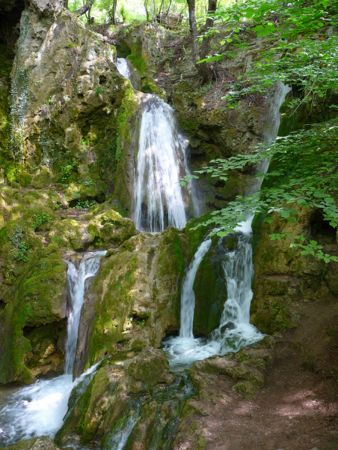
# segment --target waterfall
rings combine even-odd
[[[47,435],[52,436],[59,430],[63,423],[63,419],[67,411],[68,401],[73,388],[86,378],[94,376],[98,363],[91,367],[79,377],[73,381],[72,373],[75,357],[79,323],[85,292],[85,286],[86,280],[94,276],[99,269],[101,257],[105,255],[105,251],[86,253],[80,262],[78,269],[72,262],[68,262],[68,270],[67,274],[69,286],[70,308],[67,326],[67,335],[65,365],[65,373],[52,379],[40,380],[29,386],[19,389],[8,398],[5,405],[0,410],[0,445],[7,445],[22,439],[28,439],[34,437]]]
[[[127,59],[123,58],[117,58],[116,65],[118,72],[125,78],[130,80],[132,73],[129,65]]]
[[[182,288],[181,297],[181,323],[179,336],[182,338],[193,338],[193,323],[195,304],[195,296],[193,286],[195,279],[197,271],[201,263],[203,258],[208,251],[212,243],[211,239],[206,239],[208,240],[203,241],[196,252],[190,265],[187,270],[184,280]]]
[[[138,404],[135,410],[130,411],[121,421],[122,422],[119,428],[115,431],[113,433],[110,437],[106,446],[107,450],[122,450],[124,449],[129,437],[133,431],[136,424],[139,419],[140,408]]]
[[[175,119],[173,109],[158,96],[150,94],[141,94],[141,114],[138,151],[136,161],[133,216],[136,228],[141,231],[159,232],[170,226],[180,229],[184,227],[187,221],[187,210],[191,209],[191,215],[198,216],[200,212],[194,185],[190,180],[185,190],[180,183],[182,177],[191,175],[187,163],[187,153],[188,141],[179,131]],[[135,89],[136,83],[133,71],[127,59],[117,57],[116,64],[117,69],[122,76],[129,80]]]
[[[194,214],[198,213],[197,202],[191,185],[187,191],[180,184],[181,178],[190,174],[187,163],[186,153],[188,142],[179,132],[176,125],[172,108],[157,96],[146,94],[142,103],[142,112],[140,128],[134,196],[134,219],[137,229],[154,232],[162,231],[169,226],[181,229],[185,226],[187,219],[186,209],[191,198],[194,210]]]
[[[187,271],[181,297],[181,328],[179,337],[168,339],[164,346],[168,354],[171,364],[175,366],[184,365],[216,355],[223,355],[227,353],[237,351],[241,348],[259,341],[263,336],[250,322],[250,307],[253,294],[251,287],[253,272],[252,249],[251,241],[252,235],[252,223],[254,214],[250,213],[245,221],[239,223],[235,228],[237,243],[235,250],[225,250],[222,264],[227,291],[227,295],[219,325],[210,335],[207,339],[194,339],[192,329],[194,310],[194,299],[193,286],[198,268],[201,261],[208,249],[203,253],[202,249],[209,244],[210,248],[210,239],[205,240],[197,250],[192,262]],[[269,107],[269,114],[264,135],[264,140],[269,146],[273,143],[277,136],[280,123],[280,109],[290,88],[278,82]],[[261,188],[262,179],[258,178],[256,182],[250,186],[250,193],[256,192]],[[263,161],[259,169],[266,173],[268,167],[268,161]],[[187,278],[189,281],[185,286]]]
[[[68,315],[67,328],[66,354],[65,361],[65,374],[72,374],[76,351],[79,326],[80,319],[84,298],[86,280],[95,276],[100,266],[100,258],[107,253],[104,251],[97,251],[99,252],[88,253],[82,258],[78,270],[73,262],[69,261],[67,274],[69,287],[70,303],[70,310]]]

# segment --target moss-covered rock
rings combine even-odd
[[[226,294],[227,290],[222,262],[224,255],[224,250],[221,242],[215,242],[203,259],[197,272],[193,288],[195,295],[194,335],[202,335],[206,336],[213,330],[218,327],[226,298]]]
[[[271,223],[263,222],[259,216],[254,222],[254,264],[255,270],[253,283],[254,297],[252,305],[252,321],[261,331],[270,334],[297,326],[299,319],[298,306],[301,302],[327,298],[334,294],[334,281],[336,277],[333,264],[326,264],[322,261],[311,257],[302,256],[299,250],[291,245],[295,238],[300,235],[311,237],[313,211],[297,209],[297,222],[290,223],[274,215]],[[270,234],[281,233],[285,238],[276,241],[270,239]]]
[[[22,15],[21,24],[21,31],[14,63],[12,87],[16,98],[12,108],[12,115],[15,133],[13,135],[15,157],[29,176],[24,183],[40,187],[53,183],[59,183],[66,192],[67,201],[103,198],[111,189],[121,150],[121,124],[125,116],[132,113],[128,109],[134,94],[130,84],[118,72],[114,62],[116,55],[115,48],[107,43],[102,36],[86,29],[78,19],[67,11],[58,10],[54,16],[42,14],[40,8],[27,8]],[[20,180],[12,169],[10,176],[23,184],[23,174]]]
[[[6,448],[10,450],[59,450],[58,448],[50,438],[44,437],[39,437],[41,438],[36,438],[27,440],[23,440],[18,442],[17,443]]]
[[[4,268],[2,272],[3,280],[1,291],[1,297],[5,305],[0,315],[1,326],[0,382],[19,381],[31,381],[33,375],[26,365],[26,359],[32,350],[32,346],[29,339],[24,335],[25,328],[38,327],[61,321],[66,316],[66,267],[57,248],[52,245],[43,247],[38,239],[34,236],[32,231],[15,222],[7,225],[0,230],[0,239],[1,243],[0,260]],[[60,364],[57,364],[57,369],[60,370]],[[30,364],[34,366],[32,358]]]
[[[9,77],[13,58],[13,54],[4,45],[0,45],[0,49],[2,56],[2,62],[0,72],[0,169],[5,169],[8,164],[13,161],[9,150],[10,140],[10,125],[9,90],[10,82]],[[5,174],[0,172],[0,178]]]
[[[106,362],[98,371],[86,390],[73,404],[67,416],[63,427],[57,435],[56,441],[65,446],[74,432],[78,435],[82,443],[95,440],[96,443],[104,448],[112,448],[114,443],[120,442],[122,432],[130,427],[128,441],[125,448],[132,448],[136,445],[141,449],[153,448],[170,449],[174,438],[178,423],[178,417],[181,412],[187,393],[186,384],[169,373],[167,359],[161,350],[149,349],[118,363]]]
[[[121,353],[138,351],[150,345],[155,347],[159,346],[167,331],[178,328],[178,314],[179,287],[185,266],[180,237],[178,231],[170,229],[162,234],[157,235],[145,234],[139,234],[126,241],[118,248],[110,253],[103,263],[101,269],[90,290],[88,304],[85,311],[80,329],[80,335],[84,344],[81,348],[84,354],[79,355],[79,360],[83,360],[86,366],[91,364],[107,353],[117,356]]]

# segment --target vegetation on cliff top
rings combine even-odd
[[[254,33],[262,43],[262,51],[259,58],[245,74],[230,85],[224,100],[226,107],[235,108],[238,100],[266,94],[279,81],[291,86],[292,96],[285,108],[284,132],[291,134],[280,138],[268,148],[260,148],[253,154],[236,156],[226,160],[222,159],[212,160],[208,166],[196,172],[196,177],[206,174],[224,181],[228,178],[228,172],[256,165],[265,160],[271,160],[270,170],[266,176],[261,192],[252,196],[238,197],[224,208],[214,212],[206,223],[220,229],[219,234],[224,235],[234,228],[240,219],[244,219],[249,210],[263,213],[268,219],[273,214],[279,214],[284,221],[296,221],[299,208],[318,209],[327,223],[333,228],[338,226],[337,191],[337,174],[335,145],[338,136],[335,118],[336,75],[338,67],[338,57],[334,32],[337,26],[337,6],[329,0],[299,0],[287,3],[278,1],[246,0],[216,13],[214,25],[201,36],[201,40],[213,37],[209,55],[200,60],[199,64],[216,64],[247,44],[247,37]],[[336,256],[327,254],[317,242],[304,236],[298,236],[292,245],[300,248],[302,254],[314,256],[326,262],[338,260]],[[282,233],[272,235],[273,240],[283,237]]]

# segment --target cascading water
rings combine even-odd
[[[210,239],[205,240],[198,249],[191,264],[188,269],[185,279],[189,279],[189,285],[190,289],[186,290],[183,285],[181,301],[181,329],[179,337],[167,340],[165,347],[172,365],[184,365],[216,355],[223,355],[227,353],[237,351],[241,348],[259,341],[263,336],[250,322],[250,307],[253,294],[251,287],[253,272],[252,249],[251,243],[253,214],[249,214],[246,220],[238,224],[235,229],[237,242],[237,246],[235,250],[225,252],[222,266],[227,288],[227,296],[218,328],[213,331],[208,339],[194,339],[192,331],[192,327],[195,301],[193,292],[193,285],[199,264],[210,246]],[[279,110],[290,88],[280,83],[276,87],[270,106],[269,120],[265,130],[264,140],[269,145],[273,143],[277,136],[280,123],[280,117]],[[262,178],[251,184],[249,194],[256,192],[261,188]],[[182,334],[183,321],[189,325],[189,335],[184,338]],[[264,161],[259,169],[265,173],[268,168],[268,161]],[[208,248],[205,252],[201,254],[201,248]],[[198,265],[193,263],[198,260]]]
[[[207,239],[201,244],[196,252],[190,265],[186,273],[183,284],[182,288],[181,299],[181,321],[179,337],[183,338],[193,338],[193,323],[195,304],[195,296],[193,286],[195,279],[197,271],[203,258],[208,251],[212,243],[211,239]]]
[[[73,389],[86,378],[93,376],[98,364],[91,367],[78,378],[73,381],[72,373],[75,357],[80,317],[85,293],[86,280],[95,276],[99,268],[101,257],[105,255],[105,251],[86,253],[80,262],[78,270],[72,262],[68,262],[68,276],[70,296],[70,309],[67,326],[67,333],[65,371],[63,375],[47,380],[39,380],[32,385],[18,390],[7,399],[7,404],[0,409],[0,445],[7,445],[21,439],[27,439],[33,437],[46,435],[53,436],[61,427],[67,410],[68,400]]]
[[[116,65],[117,69],[122,76],[130,80],[132,74],[128,61],[124,58],[117,58],[116,63]]]
[[[74,364],[77,342],[80,318],[84,299],[86,280],[95,276],[100,266],[100,258],[105,255],[107,251],[97,251],[99,252],[87,253],[81,261],[78,270],[76,267],[70,260],[68,263],[68,270],[67,274],[68,278],[70,299],[70,310],[68,315],[67,328],[66,357],[65,360],[65,373],[72,374]]]
[[[121,423],[118,429],[114,431],[110,437],[106,446],[107,450],[123,450],[139,418],[140,409],[140,405],[138,404],[135,409],[129,412],[126,416],[121,419]]]
[[[187,214],[186,210],[191,200],[195,215],[198,215],[198,203],[192,185],[186,191],[180,184],[180,179],[190,174],[187,163],[187,157],[186,153],[188,142],[179,132],[176,125],[172,108],[157,96],[145,94],[143,98],[135,181],[134,198],[134,219],[137,229],[146,231],[157,232],[162,231],[169,226],[182,229],[187,221]]]

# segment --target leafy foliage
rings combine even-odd
[[[238,101],[253,93],[265,94],[279,81],[292,87],[295,94],[288,106],[291,116],[301,106],[310,110],[312,105],[329,98],[336,89],[336,76],[338,69],[337,39],[333,31],[337,25],[338,4],[330,0],[297,0],[290,2],[275,0],[245,0],[225,9],[220,8],[214,16],[214,27],[207,30],[199,39],[213,36],[214,53],[201,60],[200,64],[216,64],[224,58],[231,57],[232,52],[248,44],[251,38],[259,39],[261,50],[255,59],[252,68],[231,84],[224,99],[228,108],[236,107]],[[264,161],[272,161],[260,192],[246,197],[238,197],[223,209],[213,212],[205,224],[213,228],[218,235],[225,235],[233,230],[238,223],[254,212],[261,213],[268,221],[275,213],[288,222],[296,221],[298,208],[309,208],[321,211],[323,217],[333,228],[338,226],[338,213],[336,200],[338,181],[336,148],[338,138],[337,125],[332,120],[306,127],[278,140],[268,148],[257,148],[253,154],[235,156],[225,160],[214,160],[206,167],[195,173],[194,177],[205,175],[226,181],[230,170],[241,170],[247,166],[260,167]],[[297,236],[292,244],[301,254],[314,256],[326,262],[337,261],[337,257],[326,254],[320,244],[306,236]],[[276,233],[270,237],[277,240],[284,237],[282,233]],[[334,104],[327,107],[334,109]]]
[[[255,92],[265,92],[277,81],[282,81],[287,84],[296,86],[303,91],[302,101],[310,102],[314,96],[324,97],[330,90],[335,88],[338,65],[337,41],[332,30],[337,26],[338,8],[334,1],[326,0],[298,0],[291,2],[287,2],[276,0],[249,0],[235,4],[229,8],[219,10],[215,16],[215,28],[207,31],[201,38],[219,32],[218,52],[208,56],[199,63],[213,63],[226,57],[233,49],[242,45],[244,40],[254,33],[258,38],[262,38],[263,44],[259,59],[245,75],[234,83],[225,98],[230,106],[239,99]],[[228,34],[224,36],[224,30],[229,30]]]
[[[259,148],[252,154],[235,156],[226,160],[220,159],[211,161],[209,165],[197,172],[197,177],[204,174],[227,181],[229,171],[242,169],[248,166],[258,166],[265,160],[271,160],[270,169],[266,175],[260,192],[244,197],[239,196],[224,208],[213,212],[210,217],[203,225],[214,228],[216,234],[223,236],[232,231],[240,221],[244,220],[252,212],[261,213],[267,217],[277,213],[287,222],[296,221],[298,208],[313,208],[321,211],[324,219],[333,228],[338,227],[338,209],[336,203],[336,198],[338,182],[338,169],[336,149],[338,142],[338,126],[333,122],[316,124],[293,133],[288,136],[278,138],[276,142],[268,148]],[[326,255],[310,240],[307,247],[304,239],[299,238],[293,245],[301,250],[304,255],[313,255],[317,249],[317,256],[326,261],[333,260]],[[273,235],[273,239],[284,237]]]
[[[51,219],[49,215],[45,212],[41,211],[43,212],[39,212],[33,215],[33,222],[32,224],[34,231],[39,231],[43,225],[47,224]]]

